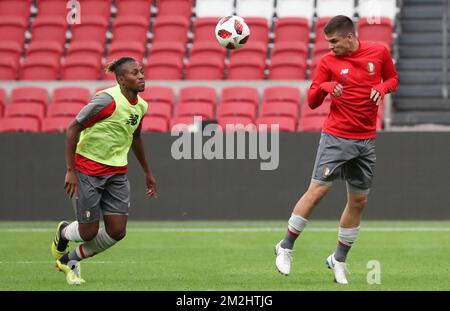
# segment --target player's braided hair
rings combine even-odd
[[[136,60],[134,58],[130,57],[123,57],[119,59],[116,59],[107,64],[105,68],[105,72],[108,73],[113,73],[117,76],[122,74],[121,66],[125,63],[130,62],[136,62]]]

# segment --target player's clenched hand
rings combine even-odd
[[[66,172],[64,188],[69,196],[71,198],[78,193],[78,185],[76,176],[74,171],[68,171]]]
[[[147,196],[157,198],[157,185],[156,180],[152,174],[150,173],[146,173],[145,175],[145,179],[147,187],[147,193],[146,191]]]
[[[323,82],[320,86],[322,90],[326,92],[331,94],[333,96],[338,97],[342,96],[343,92],[343,86],[337,82],[335,81],[331,81],[333,82]]]
[[[333,90],[332,95],[333,96],[338,97],[342,96],[343,91],[343,87],[339,83],[337,84],[336,84]]]
[[[384,97],[384,93],[380,90],[375,87],[373,89],[372,87],[370,98],[372,100],[378,105],[382,103]]]

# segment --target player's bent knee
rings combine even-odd
[[[94,229],[93,229],[82,231],[80,229],[80,235],[84,242],[85,241],[90,241],[94,239],[97,236],[98,232],[98,228]]]
[[[83,240],[84,241],[89,241],[93,239],[97,236],[99,228],[99,224],[94,222],[95,223],[79,224],[79,230],[80,236]]]
[[[113,239],[117,241],[119,241],[123,239],[126,235],[126,230],[125,228],[123,229],[119,229],[107,230],[108,235]]]
[[[368,196],[364,195],[360,195],[362,196],[355,196],[349,199],[349,205],[354,208],[361,209],[363,209],[367,203],[368,201]]]

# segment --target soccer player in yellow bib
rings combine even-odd
[[[126,175],[128,163],[127,156],[131,147],[144,172],[144,177],[149,197],[157,197],[156,181],[147,162],[140,133],[142,121],[149,105],[137,94],[145,90],[145,80],[142,66],[133,58],[123,57],[110,63],[106,68],[107,72],[115,74],[117,82],[116,86],[98,92],[91,102],[82,109],[68,128],[66,138],[66,161],[67,169],[64,188],[73,201],[76,212],[77,220],[71,223],[63,221],[58,224],[54,240],[51,246],[51,252],[56,261],[57,268],[65,273],[67,284],[78,285],[84,282],[80,274],[79,262],[106,250],[125,237],[130,201],[130,186]],[[68,251],[68,241],[83,242],[72,251]],[[99,228],[100,214],[103,214],[104,228]]]

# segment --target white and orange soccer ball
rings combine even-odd
[[[228,49],[238,49],[243,47],[247,41],[250,35],[250,30],[244,19],[241,17],[233,15],[224,17],[217,23],[215,30],[215,34],[218,41],[222,46]]]

